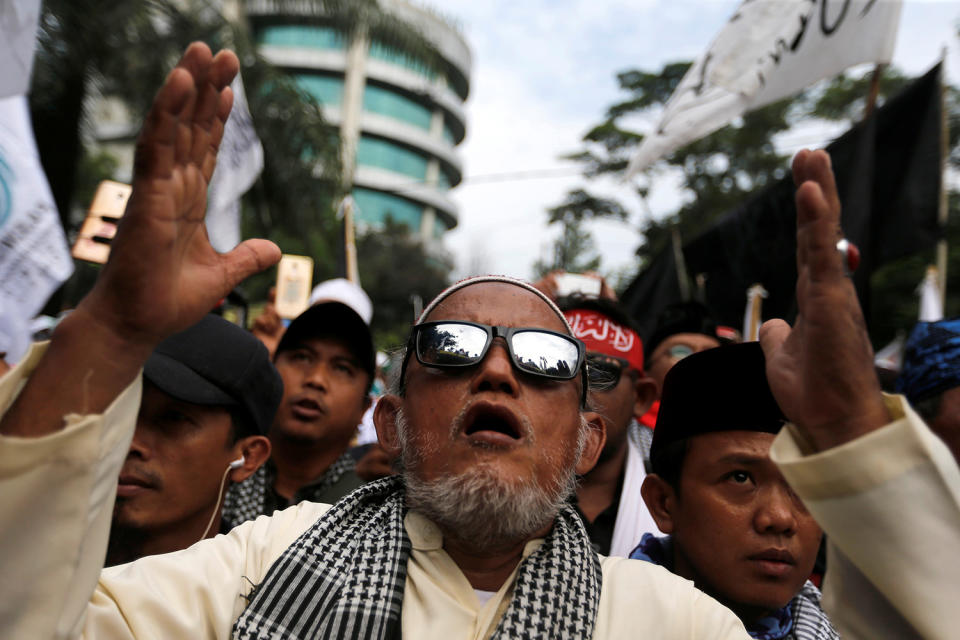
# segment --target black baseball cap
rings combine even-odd
[[[336,300],[313,305],[294,319],[284,333],[276,349],[276,354],[295,348],[304,340],[319,337],[332,337],[343,341],[350,349],[372,381],[376,368],[374,347],[371,333],[366,321],[350,306]]]
[[[162,391],[180,401],[201,405],[239,406],[259,433],[265,435],[272,422],[283,395],[283,383],[263,343],[247,331],[218,316],[209,314],[195,325],[162,341],[144,364],[144,377]]]
[[[732,345],[726,345],[692,354],[675,364],[665,376],[660,405],[650,453],[652,459],[669,443],[702,434],[721,431],[755,431],[777,434],[784,424],[785,418],[771,391],[766,376],[765,357],[758,341]]]

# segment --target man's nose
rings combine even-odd
[[[478,370],[473,379],[471,389],[475,393],[486,391],[493,391],[504,392],[512,396],[516,395],[519,389],[519,382],[505,343],[502,339],[496,338],[490,346],[487,353],[478,366]]]
[[[774,533],[784,535],[792,535],[797,529],[797,520],[799,505],[798,500],[792,493],[789,487],[777,485],[766,489],[761,494],[759,506],[755,514],[755,529],[761,533]]]
[[[150,458],[152,449],[150,443],[150,430],[143,425],[138,421],[133,438],[130,445],[127,456],[146,460]]]
[[[327,367],[322,363],[316,363],[307,369],[304,381],[305,385],[320,390],[327,390],[328,382],[328,374]]]

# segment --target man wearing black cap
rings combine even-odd
[[[375,354],[369,329],[365,321],[347,301],[329,300],[313,305],[291,322],[276,348],[274,363],[284,382],[284,395],[268,434],[272,445],[271,459],[245,482],[232,486],[225,500],[223,519],[228,528],[305,500],[331,504],[363,483],[355,471],[354,459],[347,451],[370,401],[369,393],[375,366]]]
[[[140,557],[183,549],[204,538],[221,532],[220,506],[226,481],[243,482],[265,462],[270,453],[270,442],[264,435],[272,420],[282,394],[282,383],[263,345],[248,332],[219,317],[210,314],[194,326],[163,341],[144,364],[144,387],[135,431],[125,463],[120,472],[106,565],[132,561]]]
[[[642,487],[643,498],[665,537],[646,534],[630,557],[660,564],[697,585],[736,613],[754,639],[839,638],[820,606],[820,591],[807,580],[813,567],[822,532],[769,457],[770,446],[785,420],[767,385],[763,352],[758,342],[715,348],[686,358],[667,373],[651,451],[652,474],[647,476]],[[696,393],[697,403],[688,401]]]

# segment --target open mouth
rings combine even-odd
[[[292,407],[294,415],[300,418],[309,419],[315,419],[324,413],[323,407],[316,401],[310,398],[301,398],[292,403]]]
[[[523,437],[523,431],[517,417],[510,411],[504,408],[486,405],[487,406],[476,406],[468,413],[463,432],[466,436],[491,436],[501,439],[506,438],[516,441]]]

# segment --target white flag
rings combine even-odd
[[[28,89],[33,60],[37,29],[41,5],[40,0],[3,0],[0,4],[0,61],[0,98],[26,94]]]
[[[901,6],[901,0],[744,0],[704,55],[695,62],[682,79],[667,104],[656,129],[645,137],[627,169],[627,179],[648,167],[661,157],[722,127],[743,113],[786,97],[823,78],[835,75],[852,65],[866,62],[887,63],[892,57]]]
[[[209,238],[216,251],[225,252],[234,248],[240,241],[240,197],[252,186],[263,167],[263,148],[256,134],[248,107],[241,78],[238,73],[231,86],[234,93],[233,107],[225,127],[216,166],[208,192],[208,201],[206,221]]]
[[[21,95],[0,99],[0,351],[7,351],[9,361],[16,362],[23,354],[29,344],[29,322],[43,306],[52,292],[72,274],[73,266],[66,240],[46,177],[42,170],[32,131],[26,97]]]
[[[944,316],[943,303],[940,292],[939,275],[937,268],[931,265],[927,269],[925,276],[917,291],[920,297],[920,304],[918,321],[922,322],[936,322],[942,320]]]

